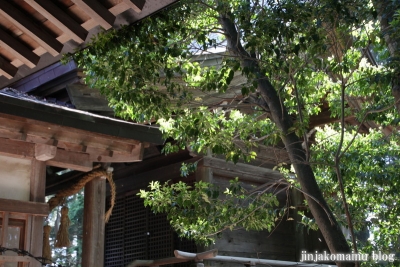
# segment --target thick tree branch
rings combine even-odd
[[[293,123],[285,107],[279,97],[276,90],[265,75],[261,71],[255,60],[251,58],[240,42],[239,36],[230,14],[221,14],[220,22],[226,34],[227,38],[228,49],[231,54],[240,58],[243,67],[248,67],[257,78],[258,84],[258,89],[270,110],[272,119],[281,132],[281,137],[291,160],[302,189],[305,193],[305,197],[309,205],[311,211],[322,233],[331,252],[332,253],[350,253],[350,249],[340,228],[326,202],[322,195],[315,178],[312,168],[308,165],[302,163],[306,157],[306,152],[302,149],[300,140],[292,130]],[[354,263],[348,262],[337,262],[337,266],[354,266]],[[310,197],[313,196],[317,201]]]

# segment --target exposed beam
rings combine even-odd
[[[97,149],[89,148],[88,146],[86,153],[90,153],[90,157],[89,157],[92,162],[106,162],[113,163],[134,162],[141,161],[143,158],[143,150],[144,152],[143,144],[140,144],[136,145],[131,153],[118,153],[111,150],[106,151]],[[109,153],[104,153],[104,152],[108,152]]]
[[[57,148],[58,147],[44,144],[36,144],[35,147],[35,158],[40,161],[46,161],[51,159],[55,157],[56,156]]]
[[[112,28],[113,24],[115,20],[115,16],[106,8],[96,1],[92,0],[71,0],[80,8],[93,19],[102,27],[107,30],[111,28]]]
[[[92,138],[89,134],[81,135],[76,134],[72,131],[64,130],[67,134],[61,135],[62,130],[52,126],[45,127],[33,126],[32,124],[16,123],[5,118],[0,118],[0,137],[4,140],[11,139],[10,143],[17,143],[23,151],[25,150],[24,144],[17,141],[26,141],[29,146],[36,143],[34,156],[37,160],[46,161],[55,157],[57,148],[73,153],[76,152],[83,152],[90,155],[88,159],[92,162],[134,162],[142,160],[143,154],[143,143],[138,143],[134,140],[130,143],[124,143],[116,141],[111,141],[101,138]],[[21,157],[32,157],[24,152],[20,152]],[[11,154],[16,154],[11,152]]]
[[[129,6],[132,9],[136,12],[139,13],[141,12],[144,6],[146,1],[144,0],[123,0],[123,2]]]
[[[124,12],[129,9],[131,8],[126,4],[123,2],[122,2],[118,4],[109,9],[109,10],[112,14],[116,16]]]
[[[0,113],[0,137],[3,137],[21,140],[25,138],[29,142],[53,145],[55,139],[58,143],[57,146],[68,150],[72,150],[80,152],[84,152],[84,146],[103,150],[107,149],[123,153],[132,153],[138,144],[141,144],[136,140],[131,140],[123,138],[114,137],[110,138],[109,136],[98,134],[91,132],[80,130],[69,127],[60,126],[49,123],[26,119],[19,119],[14,116],[15,120],[4,114]]]
[[[90,161],[89,154],[74,152],[58,149],[55,157],[54,158],[47,161],[47,165],[54,166],[62,168],[66,168],[85,172],[91,171],[93,168],[93,163],[94,162]]]
[[[2,29],[0,27],[0,47],[7,50],[8,51],[30,68],[34,68],[36,66],[40,59],[40,57],[34,53],[27,47],[25,45]]]
[[[63,149],[58,149],[54,158],[51,159],[46,162],[47,165],[76,170],[86,172],[92,170],[93,166],[92,160],[91,162],[88,154],[62,150]],[[4,155],[18,158],[35,159],[36,144],[22,141],[18,141],[2,138],[0,138],[0,155]]]
[[[24,201],[8,199],[4,199],[0,198],[0,211],[12,212],[13,213],[23,213],[38,216],[48,216],[49,212],[49,205],[46,203],[41,203],[28,201]]]
[[[277,181],[284,178],[280,172],[267,168],[260,167],[247,164],[227,162],[226,160],[210,157],[204,157],[202,163],[198,164],[201,166],[208,167],[212,168],[214,174],[218,173],[219,175],[229,177],[233,177],[237,176],[243,180],[249,180],[264,183],[272,181]]]
[[[127,10],[131,9],[131,7],[125,3],[123,2],[120,3],[110,8],[109,11],[115,16],[116,16],[126,11]],[[92,18],[85,22],[81,25],[84,29],[89,30],[90,30],[98,25],[98,23]]]
[[[5,262],[13,262],[17,263],[22,262],[29,263],[33,261],[34,260],[30,257],[26,256],[14,256],[4,255],[0,255],[0,263]]]
[[[16,131],[10,131],[6,129],[0,128],[0,138],[4,138],[18,140],[25,140],[26,138],[26,134]]]
[[[4,76],[8,79],[12,79],[16,74],[18,70],[18,68],[17,68],[13,65],[7,60],[0,56],[0,74]]]
[[[41,46],[52,55],[54,56],[58,56],[64,46],[59,42],[52,36],[48,33],[42,30],[35,25],[33,21],[29,20],[28,17],[12,5],[7,1],[0,1],[0,15],[1,15],[11,22],[18,28],[23,32],[28,35],[32,38]]]
[[[18,141],[2,138],[0,138],[0,154],[3,155],[19,158],[24,158],[31,159],[34,157],[35,149],[35,144],[31,143],[27,143],[22,141]]]
[[[57,138],[58,133],[66,136],[74,134],[75,135],[81,133],[93,140],[100,138],[106,146],[105,149],[117,150],[115,145],[116,141],[121,142],[117,147],[121,146],[126,147],[121,143],[136,144],[141,143],[132,139],[159,144],[164,144],[161,131],[155,126],[142,125],[123,121],[107,117],[96,115],[81,111],[65,108],[56,107],[53,105],[43,104],[7,96],[0,94],[0,119],[7,118],[15,122],[14,127],[18,124],[23,127],[36,128],[40,127],[42,130],[44,124],[48,129],[45,131],[53,132],[51,137]],[[8,128],[13,123],[9,121],[5,124],[0,121],[0,128]],[[85,140],[84,145],[90,146]],[[16,130],[20,131],[21,127]]]
[[[84,42],[88,34],[88,33],[79,23],[74,20],[68,15],[60,8],[51,1],[47,0],[23,0],[26,2],[46,18],[52,23],[75,41],[80,44]]]

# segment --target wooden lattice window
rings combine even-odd
[[[149,208],[145,208],[143,204],[143,200],[138,197],[134,191],[123,196],[117,198],[110,221],[106,224],[105,243],[105,267],[123,267],[135,260],[140,259],[144,260],[149,259],[156,259],[172,257],[174,249],[178,249],[190,252],[198,252],[195,243],[178,237],[171,228],[165,214],[154,214]],[[181,263],[173,265],[165,265],[165,267],[188,267],[191,263]]]

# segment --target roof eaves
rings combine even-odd
[[[163,144],[164,140],[161,132],[158,127],[134,123],[98,115],[87,112],[47,103],[32,99],[20,98],[8,95],[0,92],[0,113],[27,118],[30,119],[78,129],[112,136],[131,139],[157,144]]]

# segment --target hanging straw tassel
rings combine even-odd
[[[55,247],[59,248],[64,247],[68,247],[70,246],[70,242],[69,237],[68,228],[70,224],[70,221],[68,215],[68,211],[69,211],[68,207],[63,206],[61,210],[61,221],[59,229],[57,235],[55,245]]]
[[[52,257],[51,253],[50,240],[49,241],[50,236],[51,226],[49,225],[45,225],[43,229],[43,245],[42,256],[45,260],[44,263],[49,264],[53,263],[52,262]]]

